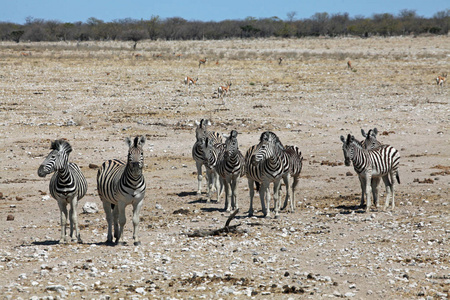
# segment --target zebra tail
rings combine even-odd
[[[400,173],[396,172],[396,178],[399,185],[400,183],[400,181],[399,174]]]
[[[255,184],[257,192],[261,191],[260,190],[260,183],[256,181],[255,180]]]

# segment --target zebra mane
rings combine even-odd
[[[66,141],[62,139],[52,141],[50,149],[53,150],[61,151],[62,150],[66,152],[66,153],[70,153],[72,150],[72,148],[70,144]]]

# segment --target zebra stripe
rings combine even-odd
[[[396,178],[398,183],[400,183],[399,175],[398,171],[400,156],[399,152],[394,147],[387,145],[383,145],[377,148],[369,150],[365,149],[356,141],[354,137],[349,134],[346,140],[342,135],[341,140],[343,143],[343,149],[346,166],[350,166],[351,162],[353,163],[354,169],[360,178],[360,180],[365,182],[366,187],[365,192],[367,200],[366,212],[370,211],[371,201],[370,197],[371,189],[371,178],[381,177],[385,183],[387,196],[386,197],[385,208],[389,207],[389,194],[392,194],[392,208],[395,208],[394,197],[394,175]]]
[[[202,180],[203,179],[202,172],[202,167],[205,163],[205,157],[203,152],[202,145],[205,141],[204,139],[208,138],[212,140],[213,144],[222,143],[222,139],[221,135],[217,133],[212,131],[208,131],[208,126],[211,125],[210,121],[206,119],[203,119],[199,122],[196,121],[197,126],[196,131],[196,141],[193,146],[192,151],[192,156],[196,164],[198,185],[197,194],[199,195],[201,194]],[[207,183],[208,181],[207,190],[208,200],[211,200],[211,188],[213,182],[217,185],[216,178],[209,178],[208,175],[211,175],[207,169],[206,174]]]
[[[377,127],[373,129],[370,129],[367,133],[362,129],[361,128],[361,133],[363,137],[365,137],[366,138],[362,141],[360,143],[363,149],[373,149],[378,147],[382,145],[383,144],[379,142],[376,137],[378,133]]]
[[[245,174],[245,169],[244,167],[245,163],[243,155],[239,150],[237,138],[238,132],[233,129],[225,141],[224,146],[217,147],[218,151],[216,168],[217,172],[222,179],[225,187],[225,210],[227,211],[234,210],[239,208],[237,200],[237,187],[238,179]]]
[[[116,159],[105,161],[102,165],[97,174],[97,187],[99,196],[102,201],[105,211],[108,224],[108,230],[107,243],[112,243],[112,224],[114,220],[115,244],[119,243],[126,222],[125,209],[127,205],[132,204],[133,208],[133,218],[134,234],[133,232],[134,245],[141,245],[138,236],[139,215],[142,205],[146,187],[144,176],[142,171],[144,166],[143,147],[145,140],[145,136],[137,137],[132,142],[129,138],[125,139],[129,147],[127,163]],[[119,214],[119,220],[115,217],[113,221],[112,209],[115,215]]]
[[[274,185],[275,217],[278,217],[279,213],[279,190],[282,176],[289,176],[288,171],[289,173],[289,157],[286,153],[283,145],[275,133],[268,131],[261,135],[259,144],[250,148],[247,152],[245,160],[246,166],[246,172],[248,179],[250,194],[250,204],[249,215],[253,215],[253,182],[257,182],[261,183],[260,194],[261,204],[264,216],[269,217],[270,215],[270,199],[269,186],[272,181]],[[286,181],[290,181],[288,177]]]
[[[289,201],[291,212],[295,211],[295,190],[297,186],[299,181],[299,177],[302,169],[302,162],[303,158],[301,152],[297,146],[286,146],[285,149],[286,154],[289,156],[289,176],[294,179],[291,187],[292,193],[292,200],[290,196],[288,176],[283,176],[283,179],[286,186],[286,193],[285,202],[281,210],[285,209]]]
[[[73,232],[75,228],[77,242],[82,243],[79,230],[77,215],[77,211],[78,201],[84,197],[87,191],[87,182],[78,165],[68,162],[70,153],[72,152],[72,147],[66,140],[56,140],[51,143],[51,151],[38,169],[38,176],[43,177],[54,172],[49,185],[50,194],[57,200],[60,209],[61,229],[61,236],[60,243],[67,242],[67,232],[66,232],[68,212],[67,211],[67,204],[70,204],[69,218],[70,222],[70,236],[74,241]]]

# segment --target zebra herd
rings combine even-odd
[[[221,135],[207,129],[211,124],[209,120],[203,118],[197,125],[195,142],[192,149],[192,156],[196,164],[198,185],[197,194],[201,194],[203,177],[202,167],[206,168],[207,190],[207,201],[211,200],[213,188],[216,190],[218,203],[223,190],[225,190],[225,211],[238,209],[237,185],[241,177],[247,176],[250,200],[249,217],[254,214],[253,203],[255,186],[259,193],[263,215],[270,218],[270,205],[271,199],[270,184],[273,183],[274,212],[275,218],[279,217],[280,207],[281,183],[282,179],[286,187],[286,194],[284,204],[280,209],[285,209],[288,205],[291,212],[295,211],[295,192],[302,169],[303,155],[297,146],[284,146],[276,134],[270,131],[262,132],[258,143],[250,147],[244,157],[239,148],[237,130],[232,130],[229,135]],[[108,228],[106,244],[118,244],[123,235],[123,230],[126,223],[125,208],[131,204],[133,208],[133,235],[134,245],[141,245],[138,235],[139,217],[143,202],[146,187],[143,171],[144,162],[143,147],[146,140],[144,136],[136,136],[133,141],[127,137],[128,153],[127,162],[116,159],[105,161],[97,172],[97,189],[105,211]],[[392,210],[395,206],[394,197],[395,178],[400,183],[398,170],[400,154],[393,146],[381,144],[376,137],[378,132],[375,127],[366,133],[361,129],[364,140],[359,142],[353,135],[341,136],[346,167],[352,163],[359,178],[361,186],[361,207],[367,200],[366,213],[371,209],[371,197],[378,208],[378,186],[382,178],[386,188],[386,196],[385,209],[391,202]],[[68,242],[67,227],[68,216],[70,223],[70,238],[82,244],[77,217],[77,202],[85,196],[87,189],[87,182],[79,167],[74,163],[68,162],[72,147],[68,142],[62,139],[51,142],[51,151],[38,169],[38,176],[43,177],[54,172],[49,185],[50,194],[57,200],[60,209],[61,229],[60,243]],[[66,208],[70,204],[69,216]],[[115,241],[112,232],[113,225]]]

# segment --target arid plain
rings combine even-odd
[[[220,299],[272,298],[437,299],[449,299],[450,273],[450,203],[450,134],[450,88],[447,82],[442,88],[436,87],[436,76],[450,71],[450,37],[425,37],[195,41],[142,41],[134,51],[131,43],[108,42],[0,43],[0,295],[0,299],[154,299]],[[262,218],[259,199],[256,194],[256,216],[248,219],[249,194],[246,177],[240,180],[238,198],[240,211],[230,225],[240,224],[238,233],[206,237],[188,237],[195,230],[222,228],[230,214],[223,211],[224,198],[207,204],[206,194],[196,195],[197,177],[191,150],[195,140],[195,120],[211,119],[210,129],[222,133],[238,130],[241,153],[258,142],[260,134],[267,130],[274,131],[285,145],[297,145],[303,153],[303,170],[295,197],[296,212],[282,212],[279,219]],[[106,221],[96,188],[96,166],[111,158],[126,159],[127,147],[123,139],[145,134],[145,174],[147,188],[140,226],[141,247],[133,246],[130,207],[124,235],[127,246],[106,246]],[[353,168],[344,166],[340,135],[352,134],[362,139],[360,130],[375,128],[381,131],[377,139],[401,151],[400,184],[396,186],[396,209],[373,208],[368,214],[359,208],[360,185]],[[50,141],[66,138],[74,149],[70,158],[81,167],[89,183],[88,193],[80,202],[78,211],[83,243],[58,244],[60,233],[59,210],[56,201],[48,197],[49,178],[38,178],[37,169],[49,152]],[[233,83],[223,105],[216,93],[217,87],[228,82]],[[82,205],[92,201],[100,207],[98,213],[82,214]],[[190,90],[183,83],[185,75],[199,80]],[[347,68],[347,60],[352,60],[353,71]],[[200,58],[208,61],[199,68]]]

